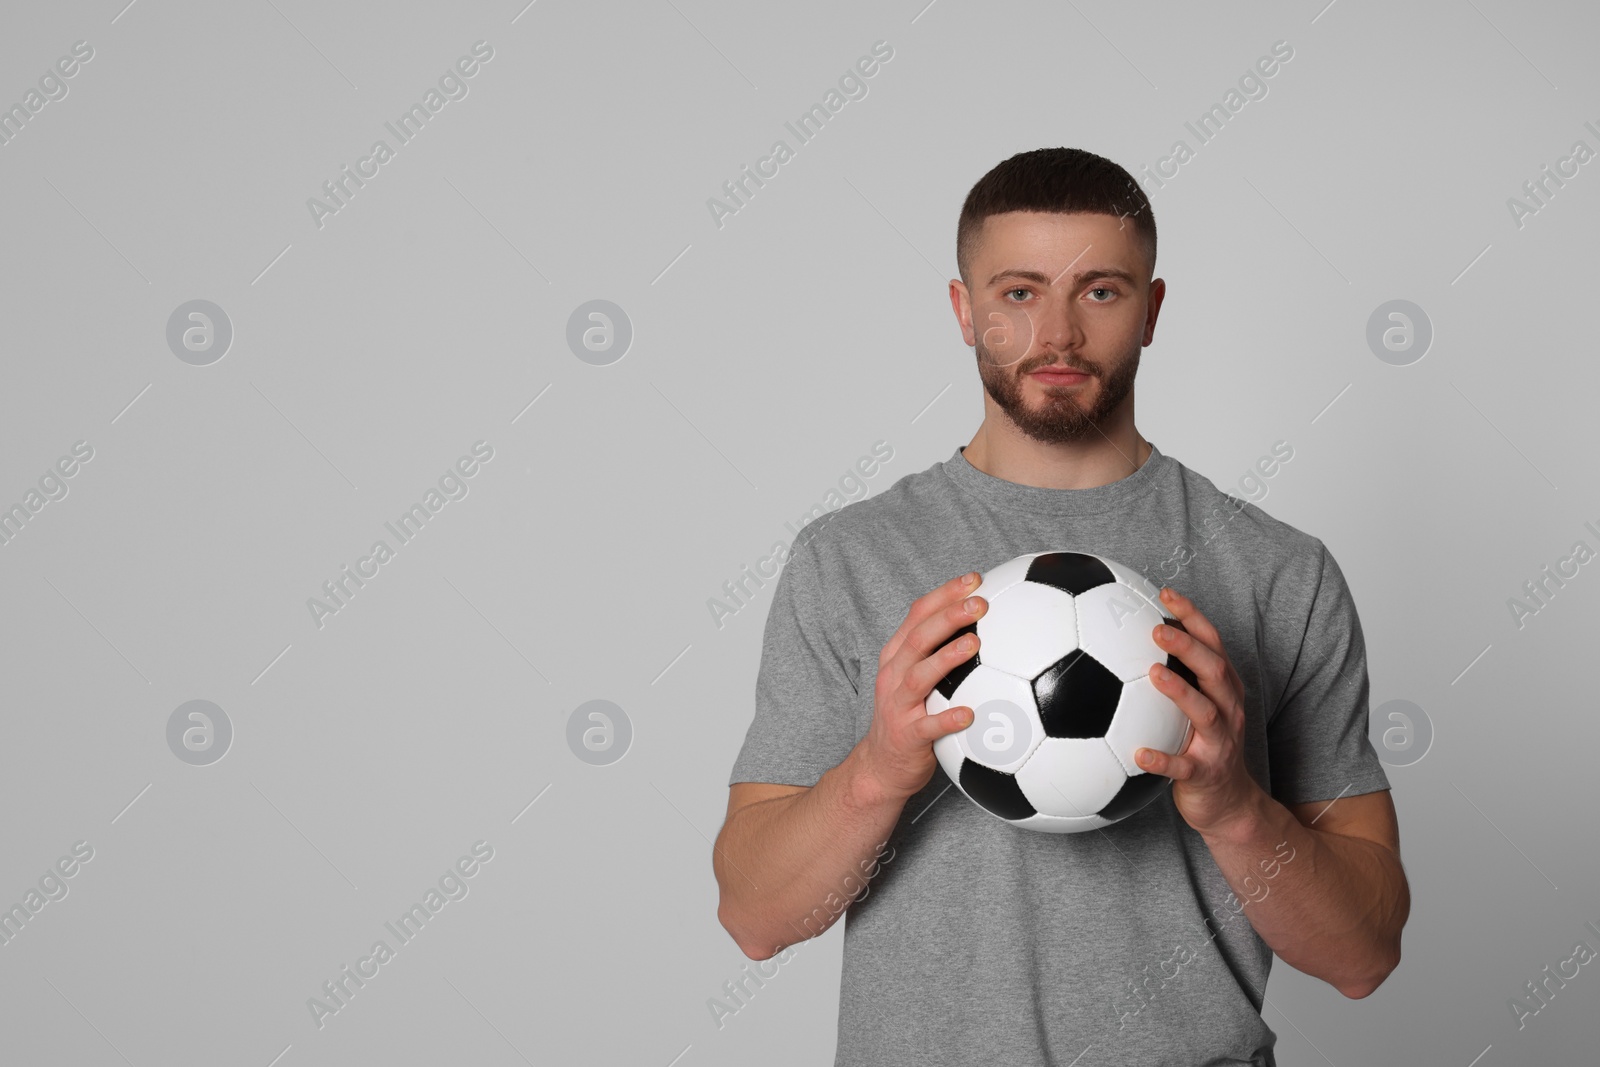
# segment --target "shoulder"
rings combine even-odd
[[[918,528],[947,493],[937,463],[928,468],[903,475],[879,493],[827,511],[819,504],[812,508],[813,517],[800,527],[791,546],[792,553],[813,554],[823,565],[862,558],[889,549],[899,536]]]
[[[815,590],[814,594],[830,615],[842,617],[871,612],[876,603],[897,603],[907,594],[906,587],[923,584],[930,557],[929,531],[952,526],[948,481],[936,465],[905,474],[879,492],[828,511],[814,507],[815,514],[795,533],[782,571],[797,571],[797,581]]]
[[[1242,571],[1272,586],[1285,582],[1315,589],[1327,569],[1337,569],[1331,554],[1322,539],[1268,512],[1257,500],[1265,502],[1272,482],[1255,478],[1255,485],[1265,490],[1254,500],[1220,489],[1211,479],[1171,457],[1175,481],[1183,501],[1195,553],[1215,552],[1219,558],[1231,561]]]

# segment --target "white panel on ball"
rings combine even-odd
[[[1033,560],[1042,553],[1032,553],[1009,560],[983,573],[979,587],[970,595],[977,595],[991,601],[1001,593],[1019,583],[1024,579]]]
[[[1121,584],[1128,585],[1138,595],[1147,600],[1159,612],[1164,612],[1159,595],[1159,586],[1149,578],[1125,564],[1099,557]]]
[[[1073,597],[1062,590],[1033,581],[1014,586],[993,599],[986,614],[977,621],[977,633],[980,641],[979,656],[981,662],[1017,677],[1030,680],[1077,647],[1077,628]]]
[[[1163,616],[1132,588],[1117,582],[1096,587],[1076,596],[1080,646],[1125,683],[1147,675],[1152,664],[1166,661],[1167,655],[1151,635],[1154,627],[1163,621]]]
[[[1134,760],[1136,749],[1143,747],[1174,754],[1180,751],[1187,738],[1191,723],[1181,710],[1147,677],[1124,685],[1116,712],[1104,742],[1131,776],[1141,770]]]
[[[950,760],[959,770],[960,756],[937,751],[942,745],[993,769],[1009,773],[1021,766],[1045,737],[1029,682],[981,663],[959,684],[949,706],[966,706],[974,710],[974,721],[963,730],[937,739],[934,744],[941,763],[951,777]]]
[[[1017,785],[1039,814],[1078,818],[1095,815],[1113,799],[1126,781],[1128,774],[1102,738],[1046,738],[1016,774]]]
[[[1097,815],[1078,817],[1065,817],[1037,814],[1028,818],[1013,821],[1012,825],[1030,830],[1054,833],[1074,833],[1092,830],[1111,825],[1113,821]]]

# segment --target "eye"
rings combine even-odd
[[[1089,291],[1095,293],[1100,292],[1105,293],[1109,296],[1115,295],[1115,291],[1109,287],[1099,286]],[[1092,302],[1107,302],[1104,300],[1096,300]]]
[[[1005,295],[1009,297],[1012,294],[1021,292],[1022,293],[1027,293],[1030,291],[1023,287],[1018,287],[1006,291]]]

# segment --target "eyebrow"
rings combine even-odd
[[[1079,286],[1088,281],[1103,278],[1119,279],[1136,288],[1139,280],[1128,271],[1115,268],[1095,268],[1079,272],[1073,276],[1074,286]],[[1004,278],[1016,278],[1035,282],[1047,287],[1053,282],[1050,277],[1039,271],[1017,268],[1011,268],[996,273],[987,284],[991,287]]]

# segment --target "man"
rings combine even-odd
[[[714,851],[720,920],[749,958],[763,961],[846,915],[837,1065],[1272,1064],[1275,1036],[1259,1015],[1273,954],[1353,998],[1369,995],[1397,965],[1409,898],[1387,779],[1366,736],[1369,690],[1363,634],[1344,575],[1322,542],[1223,492],[1145,439],[1134,425],[1134,379],[1142,346],[1150,344],[1166,285],[1154,276],[1156,231],[1148,200],[1122,167],[1086,151],[1061,148],[1022,153],[998,165],[971,189],[958,222],[958,280],[950,282],[950,299],[985,386],[985,418],[969,445],[875,497],[815,519],[801,531],[781,574],[766,627],[754,719],[731,774],[728,814]],[[938,766],[931,743],[972,723],[971,707],[925,713],[931,687],[978,647],[970,626],[988,606],[972,594],[981,572],[1021,554],[1060,548],[1096,553],[1140,569],[1162,588],[1162,607],[1182,628],[1157,627],[1156,641],[1195,674],[1196,685],[1155,665],[1150,678],[1192,721],[1192,736],[1181,754],[1141,751],[1139,771],[1171,777],[1173,786],[1133,816],[1100,831],[1054,835],[1007,826],[962,797]]]

